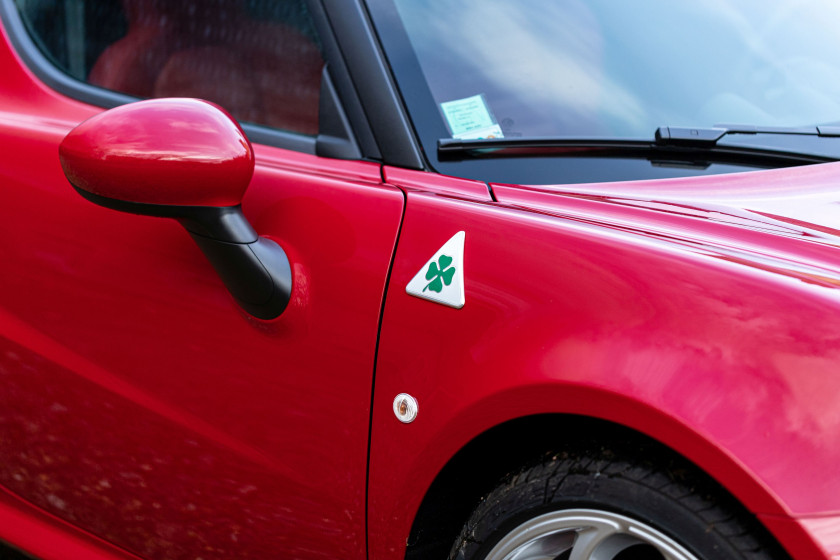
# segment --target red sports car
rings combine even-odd
[[[90,559],[811,560],[840,559],[840,162],[840,4],[827,0],[716,0],[712,2],[569,0],[0,0],[0,536],[8,558]]]

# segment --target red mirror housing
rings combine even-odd
[[[147,100],[118,107],[99,114],[83,122],[68,134],[59,147],[61,165],[70,183],[77,189],[103,198],[126,202],[160,205],[229,207],[239,205],[253,175],[254,155],[250,143],[242,130],[227,112],[212,103],[195,99],[173,98]]]

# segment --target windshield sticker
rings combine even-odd
[[[445,102],[440,104],[453,138],[462,140],[481,139],[503,138],[503,131],[492,114],[482,93],[471,97]]]

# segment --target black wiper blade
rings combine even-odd
[[[654,161],[686,162],[692,165],[709,162],[752,164],[765,167],[790,166],[839,161],[840,152],[827,154],[802,152],[782,147],[753,146],[721,141],[728,135],[745,134],[779,134],[817,136],[840,136],[840,127],[821,127],[822,134],[817,126],[791,129],[734,125],[730,127],[695,128],[661,127],[657,130],[654,139],[567,137],[523,137],[465,140],[448,138],[438,139],[438,159],[447,160],[521,157],[558,157],[645,158]]]
[[[566,147],[573,148],[642,148],[647,147],[651,144],[650,140],[636,139],[619,139],[575,137],[512,137],[510,138],[502,138],[467,140],[444,138],[438,140],[438,154],[443,155],[485,150],[498,150],[502,149],[517,150],[540,149],[549,148],[553,149]]]

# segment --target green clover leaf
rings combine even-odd
[[[423,293],[428,289],[438,293],[442,292],[444,285],[450,286],[456,270],[454,266],[450,266],[453,260],[451,256],[441,255],[436,263],[431,261],[429,268],[426,273],[425,278],[431,282],[423,289]]]

